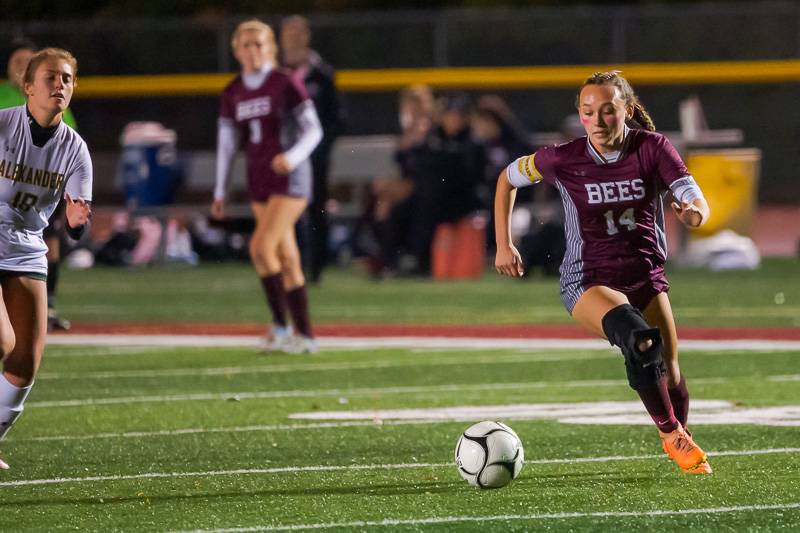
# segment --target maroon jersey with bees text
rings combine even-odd
[[[662,192],[693,180],[677,152],[662,134],[639,129],[628,129],[621,150],[612,157],[600,155],[585,136],[561,145],[542,148],[531,156],[520,158],[508,168],[509,175],[523,176],[531,182],[543,181],[554,186],[559,190],[564,208],[567,249],[561,268],[561,291],[564,304],[570,312],[583,292],[591,286],[604,285],[633,296],[644,288],[650,291],[647,301],[659,292],[669,290],[663,269],[667,254],[663,215]]]
[[[228,119],[233,121],[239,133],[242,147],[245,151],[247,163],[248,187],[252,201],[265,201],[270,194],[291,194],[290,176],[276,174],[271,167],[272,159],[290,147],[293,141],[294,118],[292,112],[297,106],[309,98],[304,87],[293,79],[289,74],[277,69],[272,69],[259,87],[252,89],[246,87],[240,74],[225,87],[221,97],[219,114],[221,119]]]

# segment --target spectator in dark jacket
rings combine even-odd
[[[328,170],[330,153],[335,138],[341,133],[343,126],[343,114],[335,84],[333,68],[323,60],[317,52],[311,48],[311,32],[308,20],[301,15],[292,15],[282,20],[280,28],[280,57],[282,65],[292,71],[294,77],[305,85],[307,91],[314,104],[323,129],[323,139],[311,156],[314,179],[314,189],[313,198],[309,206],[308,229],[303,236],[306,250],[310,252],[302,255],[309,258],[309,277],[312,282],[318,282],[328,258],[328,225],[326,204],[328,200]]]
[[[472,116],[471,125],[474,140],[483,146],[486,156],[482,179],[478,187],[478,194],[482,204],[489,214],[489,224],[487,224],[487,251],[490,256],[494,256],[494,230],[493,209],[494,193],[497,175],[507,166],[507,162],[533,152],[534,148],[529,141],[529,134],[501,97],[492,94],[482,96],[478,101]],[[532,188],[518,190],[517,202],[530,202]]]
[[[432,130],[425,142],[412,150],[416,166],[414,193],[410,199],[413,205],[412,223],[410,228],[411,250],[417,261],[417,272],[424,275],[430,273],[430,250],[436,226],[441,223],[452,223],[481,209],[478,191],[485,162],[485,152],[471,137],[470,125],[471,101],[466,94],[455,94],[445,98],[438,127]]]

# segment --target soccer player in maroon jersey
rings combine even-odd
[[[558,146],[546,147],[513,162],[499,175],[495,200],[496,239],[497,243],[496,268],[502,275],[519,276],[523,273],[522,259],[511,241],[509,220],[517,188],[544,180],[558,189],[564,206],[567,249],[561,268],[561,294],[565,307],[578,322],[593,333],[606,338],[623,352],[629,384],[636,390],[658,428],[664,451],[687,473],[711,473],[707,458],[686,429],[689,403],[687,386],[678,364],[676,328],[667,293],[669,285],[664,272],[666,256],[662,196],[670,192],[674,200],[671,205],[681,222],[690,228],[702,225],[709,218],[708,204],[674,147],[659,133],[627,81],[615,71],[596,73],[582,85],[575,104],[587,135]]]
[[[267,334],[266,349],[300,353],[317,351],[311,327],[305,283],[294,227],[307,205],[312,194],[312,174],[309,156],[322,138],[322,129],[314,107],[303,86],[285,72],[277,68],[277,48],[273,31],[267,24],[257,20],[250,20],[239,24],[232,37],[233,51],[242,68],[241,73],[225,87],[221,98],[218,129],[216,184],[211,211],[212,216],[219,219],[224,217],[224,202],[234,157],[238,148],[243,147],[246,153],[248,190],[256,226],[249,245],[251,260],[261,280],[274,321]],[[297,335],[292,335],[286,319],[287,305]]]

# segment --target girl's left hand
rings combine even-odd
[[[66,203],[66,215],[69,226],[73,228],[84,225],[88,222],[91,215],[91,209],[90,204],[81,198],[74,199],[67,193],[65,197]]]
[[[292,169],[289,163],[288,159],[284,153],[280,153],[274,157],[271,163],[272,170],[281,175],[286,175],[290,173]]]
[[[703,215],[699,208],[692,204],[684,202],[680,204],[672,201],[671,206],[682,223],[690,227],[698,227],[703,221]]]

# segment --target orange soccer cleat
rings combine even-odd
[[[667,455],[676,462],[683,472],[694,474],[709,474],[713,471],[707,460],[707,455],[693,440],[690,433],[686,430],[679,426],[675,431],[668,433],[659,432],[662,442],[662,447]]]

